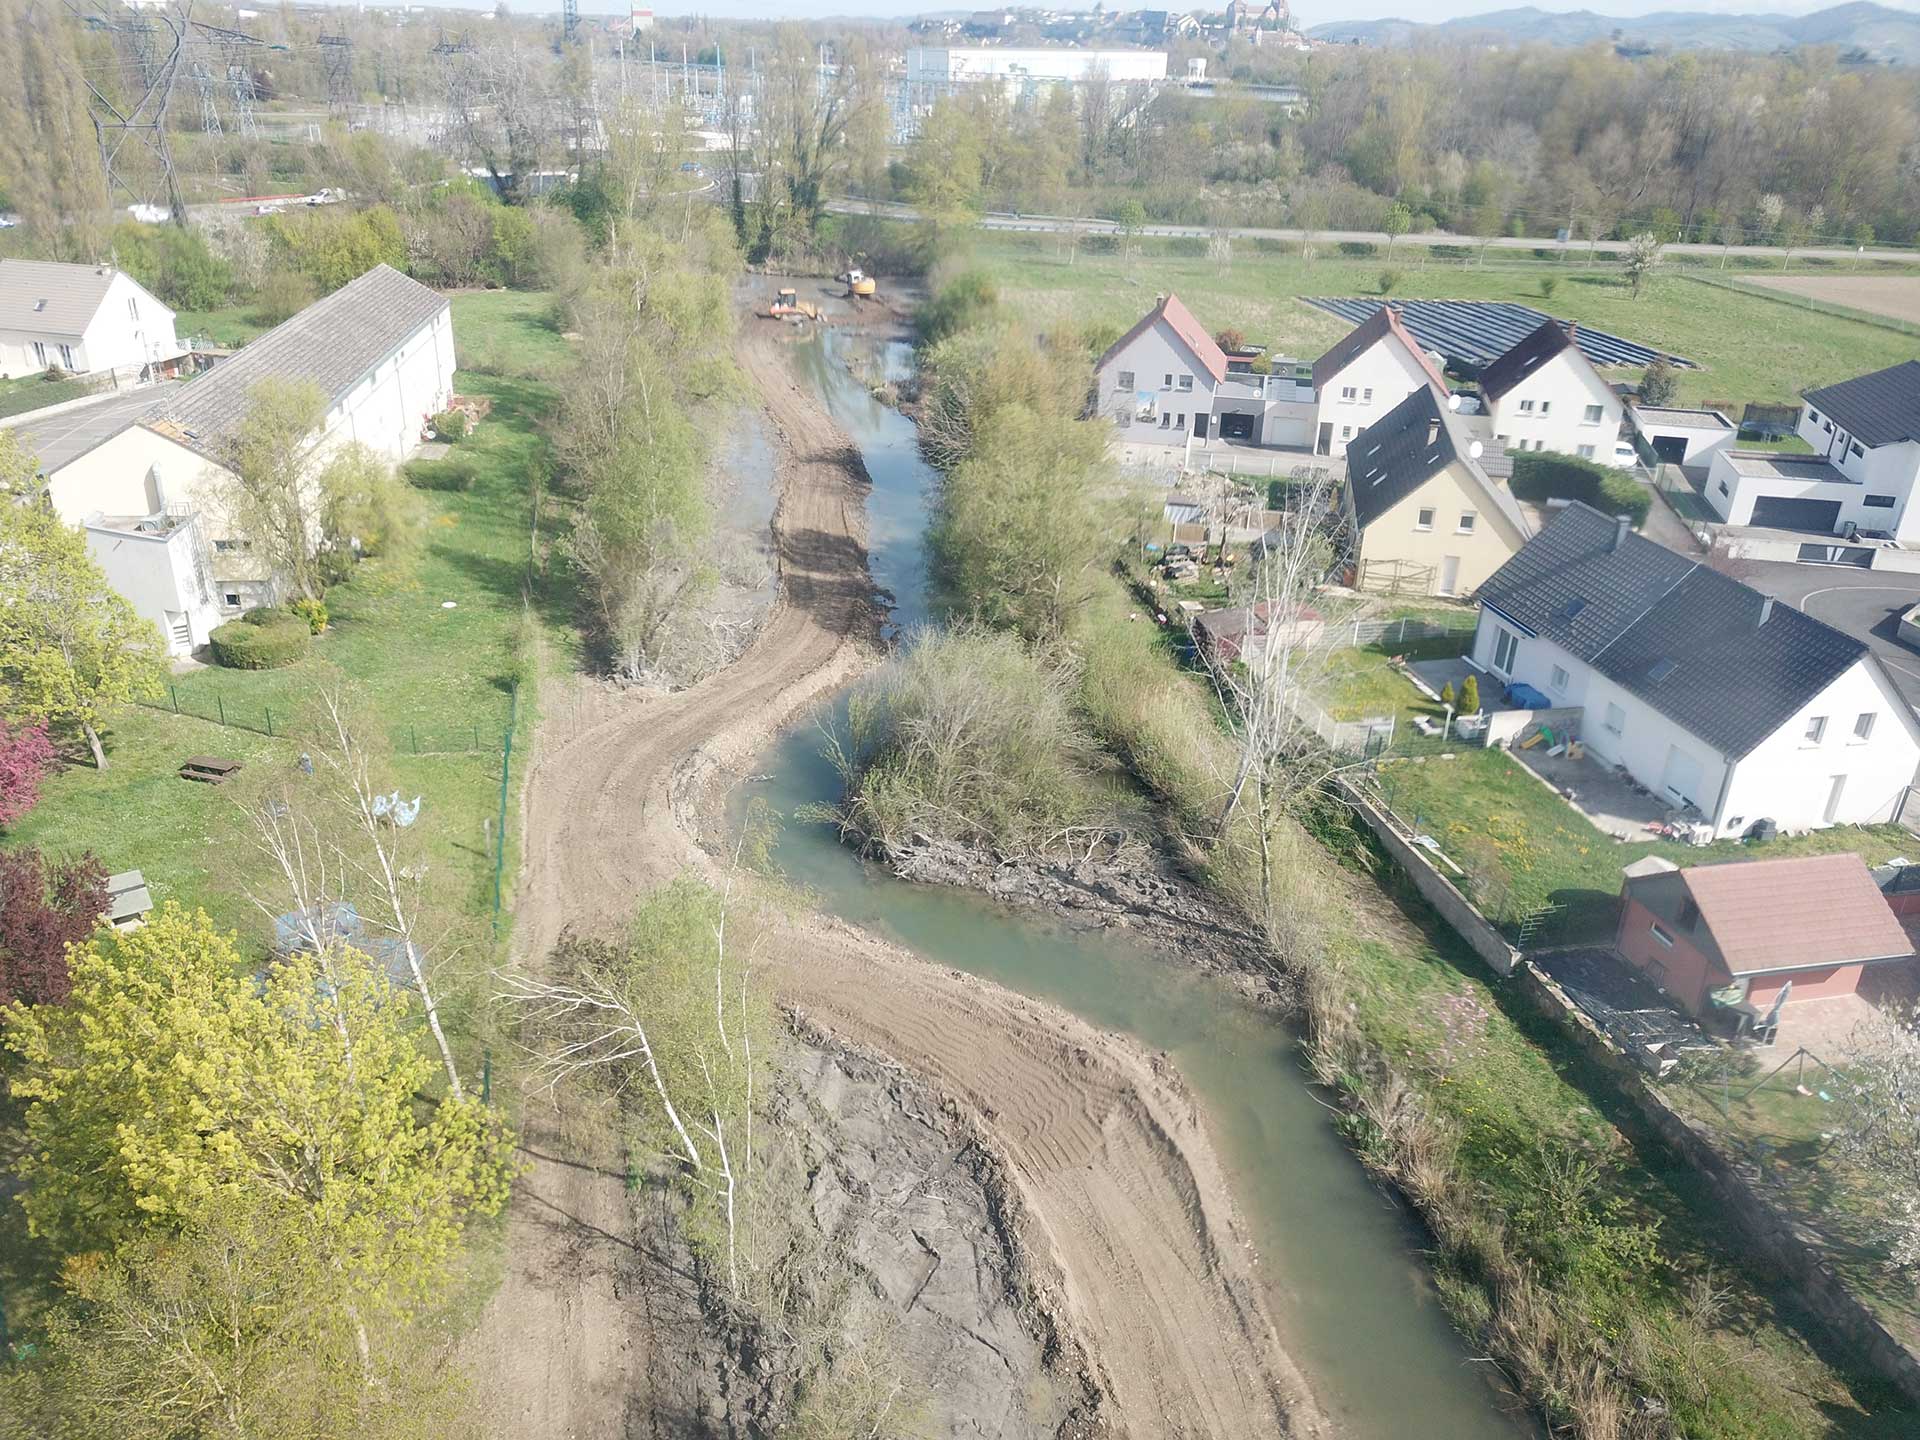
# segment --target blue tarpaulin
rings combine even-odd
[[[1544,693],[1525,683],[1514,683],[1507,688],[1506,697],[1509,703],[1519,708],[1531,710],[1543,710],[1552,708],[1552,702]]]

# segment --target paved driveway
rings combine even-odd
[[[1920,711],[1920,654],[1893,639],[1900,612],[1920,601],[1920,575],[1785,563],[1743,562],[1739,577],[1756,588],[1866,642],[1886,667],[1890,676],[1910,705]]]
[[[135,417],[164,400],[175,386],[171,382],[109,393],[100,398],[37,421],[29,414],[14,429],[25,447],[39,457],[42,470],[50,472],[61,467],[128,425]]]

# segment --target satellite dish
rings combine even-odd
[[[1456,393],[1450,393],[1448,397],[1448,410],[1457,412],[1461,407],[1462,400],[1460,395]]]
[[[1470,442],[1468,449],[1469,457],[1476,460],[1480,458],[1484,452],[1484,446],[1482,442],[1476,439]]]

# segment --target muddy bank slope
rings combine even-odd
[[[1303,1381],[1281,1350],[1259,1295],[1225,1182],[1194,1104],[1177,1074],[1138,1045],[1096,1030],[1063,1011],[928,963],[826,916],[791,918],[774,944],[780,999],[837,1036],[900,1062],[961,1108],[1002,1163],[1020,1202],[1035,1304],[1083,1341],[1115,1428],[1133,1436],[1309,1433],[1321,1427]],[[775,529],[783,592],[767,625],[738,662],[687,692],[662,697],[582,685],[549,708],[528,793],[520,931],[527,956],[545,955],[564,928],[616,924],[643,889],[712,862],[693,837],[714,825],[725,786],[787,720],[873,662],[875,621],[864,551],[864,484],[856,451],[792,375],[779,327],[748,321],[740,358],[763,390],[782,482]],[[601,1385],[644,1378],[616,1341],[587,1340],[584,1365]],[[538,1168],[516,1213],[566,1205],[564,1163]]]

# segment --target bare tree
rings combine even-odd
[[[1885,1202],[1892,1217],[1893,1263],[1903,1269],[1920,1267],[1920,1009],[1898,1016],[1880,1015],[1857,1029],[1852,1039],[1852,1053],[1840,1087],[1842,1127],[1837,1140],[1838,1151],[1858,1166]]]
[[[1224,842],[1244,815],[1256,829],[1262,915],[1271,932],[1281,919],[1276,895],[1274,838],[1278,824],[1308,792],[1319,787],[1347,762],[1325,744],[1314,725],[1335,635],[1316,592],[1336,559],[1335,519],[1338,484],[1331,469],[1297,470],[1286,493],[1286,507],[1257,543],[1246,576],[1235,586],[1234,605],[1244,610],[1243,639],[1231,645],[1204,641],[1198,648],[1225,703],[1239,758],[1216,828],[1216,840]]]

